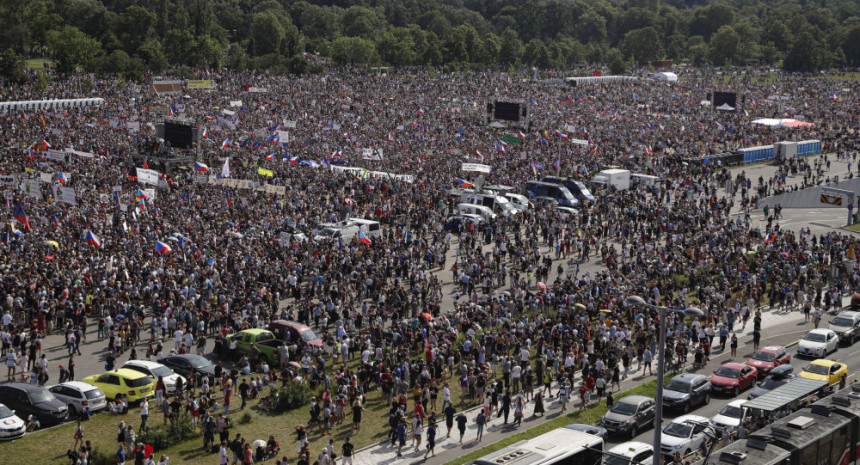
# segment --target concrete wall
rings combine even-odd
[[[840,180],[839,184],[834,184],[812,187],[788,193],[766,197],[760,201],[760,207],[768,206],[773,207],[779,204],[784,208],[832,208],[847,209],[847,204],[843,200],[843,205],[837,206],[825,204],[820,202],[820,197],[823,192],[823,187],[827,187],[851,191],[856,194],[860,194],[860,178],[855,178],[850,180]]]

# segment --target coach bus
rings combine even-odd
[[[858,464],[860,437],[860,382],[854,384],[797,411],[753,433],[745,440],[739,440],[715,452],[707,461],[708,465],[851,465]],[[695,465],[707,465],[703,459]]]
[[[604,442],[601,437],[584,432],[564,428],[560,428],[528,440],[524,440],[474,461],[471,465],[599,465],[602,460]]]

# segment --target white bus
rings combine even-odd
[[[560,428],[528,440],[524,440],[474,461],[471,465],[601,465],[604,446],[604,441],[601,437],[580,431]]]

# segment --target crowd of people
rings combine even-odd
[[[819,139],[831,157],[857,156],[857,83],[779,74],[762,86],[755,72],[722,75],[711,70],[686,70],[677,82],[641,80],[573,87],[553,79],[533,81],[520,74],[374,74],[347,69],[322,76],[274,76],[257,73],[200,72],[217,88],[160,96],[146,84],[55,75],[43,91],[34,83],[0,89],[4,101],[101,96],[105,106],[0,114],[3,152],[0,174],[14,177],[5,193],[3,254],[0,258],[3,357],[9,378],[45,385],[52,374],[41,343],[48,334],[63,333],[69,360],[53,372],[64,380],[75,380],[75,357],[97,323],[96,344],[107,347],[107,369],[120,357],[152,359],[171,353],[208,353],[207,340],[225,357],[219,400],[202,377],[185,386],[200,393],[181,398],[193,407],[220,402],[226,414],[241,377],[258,376],[240,392],[242,400],[263,387],[300,378],[320,387],[324,397],[311,402],[309,427],[327,431],[350,415],[359,432],[365,392],[380,388],[390,408],[390,440],[402,451],[408,425],[417,451],[425,429],[432,454],[438,415],[452,428],[456,402],[484,405],[483,415],[519,413],[526,402],[543,402],[553,391],[566,397],[611,394],[633,369],[649,373],[656,353],[656,312],[624,304],[626,296],[639,295],[656,304],[683,307],[694,301],[707,315],[697,321],[668,316],[672,359],[705,363],[717,339],[735,355],[738,331],[751,317],[759,334],[762,309],[827,309],[860,284],[857,272],[831,276],[831,265],[856,257],[857,238],[836,232],[815,236],[807,230],[785,231],[771,221],[761,230],[751,220],[756,198],[781,191],[787,178],[757,179],[708,161],[709,155],[785,140]],[[658,184],[625,190],[604,189],[570,221],[546,205],[472,226],[444,229],[459,200],[449,189],[476,174],[460,170],[463,161],[490,165],[485,183],[519,186],[536,176],[558,174],[586,180],[602,168],[615,165],[660,177]],[[264,326],[278,318],[309,324],[325,341],[320,350],[292,342],[276,367],[248,356],[234,363],[227,333]],[[199,165],[163,166],[145,151],[164,144],[154,134],[162,109],[200,124],[204,137],[191,151]],[[346,214],[380,221],[384,233],[374,240],[283,240],[282,231],[314,237],[321,223],[336,221]],[[488,126],[487,102],[521,101],[529,117],[507,131]],[[744,111],[718,112],[700,102],[714,89],[737,91]],[[749,124],[753,116],[783,116],[777,112],[803,114],[813,127],[775,128]],[[826,156],[812,168],[806,159],[786,160],[785,173],[805,167],[804,186],[828,176]],[[153,190],[136,180],[133,158],[162,173],[160,186]],[[332,164],[414,176],[414,182],[339,172]],[[249,461],[221,436],[221,463]],[[308,464],[314,460],[300,431],[297,452]],[[383,160],[364,160],[361,148],[382,148]],[[217,178],[252,181],[253,189],[227,186]],[[48,150],[75,149],[63,162],[51,158]],[[261,190],[267,185],[284,188],[285,196]],[[521,143],[501,143],[504,135],[515,136]],[[266,92],[245,92],[248,84]]]

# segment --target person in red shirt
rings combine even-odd
[[[595,383],[595,379],[590,374],[586,377],[585,381],[585,385],[588,391],[593,391]]]

